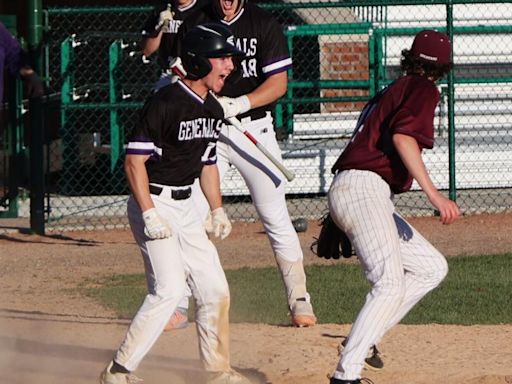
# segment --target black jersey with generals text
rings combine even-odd
[[[213,96],[209,94],[205,100],[200,97],[181,81],[179,81],[160,90],[148,99],[143,108],[138,123],[129,137],[126,154],[133,155],[147,155],[151,157],[145,163],[150,183],[177,186],[183,186],[192,184],[195,178],[199,177],[204,164],[216,164],[216,143],[222,126],[223,110]]]
[[[221,96],[236,97],[249,93],[258,87],[271,75],[285,71],[291,68],[292,64],[282,26],[278,22],[270,13],[250,3],[246,3],[244,7],[234,19],[228,22],[224,20],[219,20],[210,7],[206,7],[186,19],[178,31],[178,37],[176,46],[173,50],[173,55],[179,55],[180,49],[180,38],[191,28],[196,25],[214,21],[221,22],[229,27],[235,38],[236,46],[245,53],[246,57],[240,60],[235,60],[236,68],[228,78],[225,85],[220,93]],[[263,117],[265,111],[273,111],[275,103],[253,109],[239,117],[250,116],[254,119]]]
[[[180,9],[176,6],[177,1],[169,0],[165,1],[157,1],[151,14],[146,21],[141,32],[143,38],[156,38],[159,32],[157,28],[159,20],[159,16],[162,11],[166,10],[169,4],[171,4],[174,17],[169,26],[169,33],[163,33],[158,50],[158,61],[162,69],[167,69],[172,58],[171,51],[178,30],[183,21],[188,17],[196,12],[198,12],[205,6],[210,4],[211,0],[195,0],[187,6]]]

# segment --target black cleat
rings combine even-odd
[[[337,378],[331,377],[330,379],[330,383],[328,384],[361,384],[365,383],[370,384],[375,384],[370,379],[366,378],[351,380],[335,379]]]
[[[368,369],[376,371],[380,370],[384,367],[384,363],[382,359],[379,351],[375,345],[371,347],[365,360],[365,367]],[[345,347],[347,343],[347,338],[346,338],[342,341],[341,346]]]
[[[329,384],[361,384],[361,380],[360,379],[352,380],[347,380],[337,379],[333,377],[331,377],[330,382]]]
[[[384,363],[376,346],[372,346],[369,353],[368,357],[365,360],[365,365],[368,369],[373,370],[380,370],[384,367]]]

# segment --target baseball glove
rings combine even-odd
[[[316,254],[319,257],[327,259],[338,259],[342,256],[345,258],[350,258],[353,254],[352,244],[347,236],[333,221],[329,213],[326,213],[321,219],[320,224],[321,228],[319,237],[315,239],[310,248],[312,252]]]

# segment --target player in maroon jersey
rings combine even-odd
[[[451,45],[447,35],[433,30],[423,30],[415,36],[411,49],[402,51],[401,68],[405,74],[371,99],[362,111],[352,138],[332,168],[335,175],[328,194],[329,209],[333,220],[347,235],[354,247],[371,288],[347,338],[340,360],[329,384],[356,384],[361,382],[361,376],[368,350],[377,344],[386,332],[403,318],[415,304],[442,281],[448,270],[444,256],[438,251],[395,211],[392,195],[408,191],[414,178],[432,204],[439,211],[442,224],[451,224],[459,215],[459,207],[437,190],[428,174],[421,156],[422,149],[432,149],[434,142],[433,117],[440,95],[435,82],[447,73],[451,66]]]

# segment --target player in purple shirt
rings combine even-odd
[[[411,49],[402,51],[401,69],[405,74],[371,99],[362,111],[352,138],[332,168],[335,175],[328,194],[330,215],[339,228],[344,231],[352,243],[371,288],[347,338],[340,360],[329,384],[357,384],[361,382],[361,374],[368,351],[379,342],[385,333],[402,319],[425,295],[436,287],[447,274],[448,268],[444,256],[438,251],[395,211],[392,195],[408,191],[414,178],[432,204],[439,211],[442,224],[451,224],[459,215],[459,207],[437,190],[428,174],[421,156],[422,149],[432,149],[434,141],[434,130],[433,125],[434,111],[440,98],[435,82],[447,73],[451,66],[451,43],[445,34],[431,30],[423,30],[415,36]]]
[[[19,76],[23,79],[26,87],[26,97],[33,97],[42,96],[43,92],[43,87],[39,79],[27,61],[27,56],[16,39],[6,28],[4,24],[0,22],[0,105],[3,101],[4,85],[4,71],[14,77]]]

